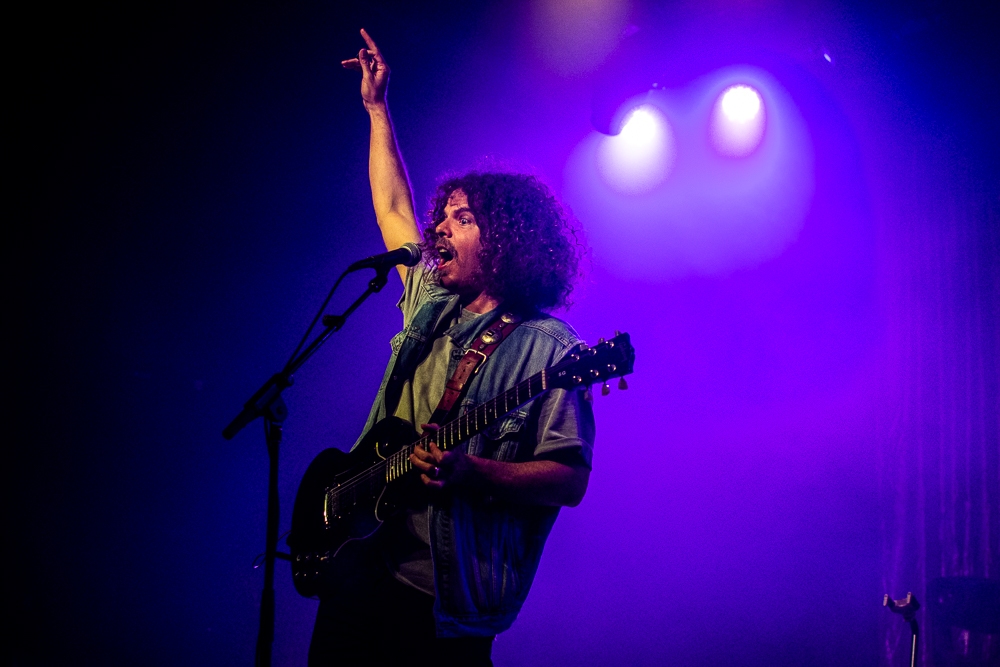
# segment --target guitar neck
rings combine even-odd
[[[602,339],[595,348],[579,344],[558,363],[532,376],[510,389],[441,426],[436,432],[429,433],[391,455],[371,470],[377,474],[384,474],[387,482],[396,479],[413,469],[409,458],[416,447],[428,448],[432,439],[441,450],[450,450],[485,430],[505,415],[551,388],[573,389],[599,382],[604,382],[613,377],[621,377],[620,388],[626,388],[624,376],[633,372],[634,353],[628,333],[619,333],[609,341]]]
[[[547,390],[549,368],[532,376],[494,398],[474,408],[441,426],[436,432],[429,433],[401,449],[386,460],[390,474],[390,479],[409,471],[412,467],[409,457],[417,446],[428,449],[431,441],[435,442],[439,448],[445,451],[453,449],[488,428],[505,415]]]

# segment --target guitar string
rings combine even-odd
[[[438,431],[451,440],[451,445],[444,441],[446,451],[455,445],[455,438],[459,437],[459,442],[474,436],[484,429],[489,418],[489,408],[495,410],[502,398],[505,409],[512,399],[516,404],[500,413],[494,412],[494,420],[499,416],[505,415],[540,394],[548,384],[547,377],[549,368],[530,377],[493,399],[477,407],[445,425]],[[401,474],[408,473],[412,466],[406,467],[409,455],[417,444],[424,443],[425,449],[431,440],[431,435],[427,435],[403,447],[400,451],[393,454],[327,492],[328,498],[335,499],[355,490],[358,485],[388,476],[385,470],[388,464],[394,459],[393,464],[402,467]],[[540,383],[538,392],[532,392],[531,387],[532,380]],[[462,438],[462,419],[466,421],[466,437]],[[528,394],[524,401],[519,401],[522,388]],[[479,426],[479,412],[482,412],[483,427]],[[475,420],[470,430],[469,422],[470,414]],[[404,460],[400,460],[400,456],[405,450],[406,456]]]
[[[561,362],[530,377],[493,399],[477,407],[442,427],[439,432],[452,439],[451,446],[444,442],[446,450],[455,444],[454,439],[457,435],[460,442],[477,434],[500,416],[505,415],[548,389],[550,374],[561,370],[565,363]],[[327,491],[327,498],[335,498],[348,491],[353,491],[358,484],[373,481],[376,477],[382,479],[386,477],[385,468],[391,462],[393,466],[400,466],[402,475],[412,469],[412,465],[407,467],[409,455],[415,446],[431,439],[429,434],[404,447],[399,451],[340,485],[335,489]],[[488,415],[491,408],[495,411],[502,397],[504,410],[500,413],[495,412],[492,421]],[[597,348],[589,348],[590,355],[596,359],[600,355]],[[532,381],[540,381],[538,392],[532,392],[531,385]],[[464,418],[467,435],[462,438],[462,422]],[[522,388],[527,392],[524,400],[520,401],[520,392]],[[470,430],[468,418],[471,414],[475,419]],[[571,363],[576,364],[581,358],[574,354]],[[479,413],[482,413],[483,427],[479,427]],[[515,406],[507,407],[512,397]],[[605,377],[616,377],[613,371]],[[614,348],[613,342],[607,349]],[[400,457],[405,453],[405,459]]]
[[[482,431],[493,421],[531,399],[544,389],[539,388],[539,392],[532,392],[531,383],[538,380],[544,388],[545,382],[541,372],[532,376],[488,402],[478,406],[444,426],[436,433],[425,435],[389,457],[389,460],[394,459],[404,468],[401,473],[409,472],[413,466],[407,466],[409,456],[418,444],[426,449],[436,434],[442,442],[442,449],[446,451]],[[519,399],[522,388],[528,395],[523,402]],[[502,398],[504,407],[503,412],[497,412],[497,408]],[[511,408],[507,407],[512,399],[516,404]]]
[[[536,374],[499,396],[445,425],[439,432],[447,438],[461,437],[461,419],[466,417],[466,425],[468,429],[468,415],[472,414],[475,420],[473,424],[474,431],[470,430],[467,437],[472,437],[501,416],[505,415],[544,392],[549,386],[550,373],[559,371],[566,365],[562,362]],[[377,472],[383,478],[382,471],[391,459],[397,459],[393,465],[399,464],[404,465],[409,461],[398,461],[399,455],[405,452],[412,452],[413,447],[430,439],[429,434],[404,447],[399,451],[348,481],[339,488],[348,487],[352,489],[367,478],[370,483]],[[618,377],[631,372],[631,363],[629,369],[622,373],[614,374],[614,366],[609,366],[609,377]],[[539,379],[540,385],[537,392],[532,392],[530,383]],[[515,403],[514,408],[506,408],[512,392]],[[496,408],[503,397],[504,411],[497,414]],[[528,394],[523,402],[519,400],[522,386]],[[326,494],[328,502],[331,495],[335,497],[340,493],[332,493],[328,490]],[[483,428],[479,427],[479,412],[482,412]],[[493,418],[488,422],[490,409],[494,409]],[[591,355],[596,356],[597,349],[591,348]],[[581,357],[574,355],[573,364]],[[454,443],[449,445],[445,442],[445,449],[449,449]],[[614,347],[614,340],[608,347]],[[616,336],[615,342],[620,337]]]
[[[505,415],[548,389],[550,373],[559,370],[562,364],[557,364],[551,368],[545,369],[521,382],[493,399],[473,409],[442,427],[438,432],[449,440],[441,440],[445,450],[449,449],[456,444],[455,439],[461,442],[479,433],[499,417]],[[336,499],[350,491],[353,498],[355,489],[360,484],[366,482],[370,484],[376,479],[384,479],[388,483],[386,468],[391,464],[394,468],[398,467],[400,476],[413,469],[408,459],[416,445],[421,444],[426,448],[434,434],[428,434],[405,446],[398,451],[335,488],[327,491],[327,500]],[[532,381],[539,381],[538,391],[533,393],[531,386]],[[502,412],[495,412],[502,399],[504,408]],[[522,388],[527,393],[524,400],[519,399]],[[595,348],[590,348],[592,356],[597,356]],[[462,437],[464,419],[466,435]],[[494,415],[492,419],[488,416],[492,408]],[[480,415],[483,421],[483,426],[479,427]],[[511,400],[515,401],[513,407],[508,407]],[[606,377],[615,377],[612,372]],[[474,421],[470,425],[470,415]],[[579,361],[579,356],[573,362]]]
[[[504,398],[505,405],[509,400],[509,394],[514,394],[513,400],[517,400],[521,388],[530,390],[530,381],[536,377],[533,376],[491,401],[476,408],[443,427],[439,432],[447,438],[442,442],[447,450],[453,446],[456,439],[464,440],[462,433],[463,429],[468,433],[467,438],[475,435],[469,427],[470,415],[476,417],[473,427],[477,433],[479,429],[479,417],[475,414],[481,412],[484,422],[488,417],[488,408],[493,404],[499,404],[499,399]],[[371,480],[376,477],[381,478],[385,476],[384,469],[390,464],[404,468],[401,473],[407,472],[413,467],[407,468],[408,458],[413,449],[417,445],[427,446],[432,439],[431,435],[427,435],[407,445],[403,449],[341,484],[336,490],[337,495],[351,490],[359,484]],[[462,419],[467,423],[462,429]]]

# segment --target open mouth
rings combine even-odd
[[[438,267],[440,267],[453,259],[454,257],[453,251],[449,248],[444,246],[439,246],[436,248],[438,255]]]

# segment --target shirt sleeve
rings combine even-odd
[[[595,425],[591,399],[584,398],[583,389],[552,389],[542,398],[538,413],[537,430],[537,443],[534,454],[536,459],[545,459],[554,460],[571,465],[582,465],[591,470],[595,432]]]
[[[408,270],[404,284],[404,291],[397,304],[403,315],[404,327],[408,326],[424,300],[426,283],[431,279],[431,272],[422,261]]]

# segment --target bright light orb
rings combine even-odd
[[[749,87],[740,85],[729,88],[722,96],[722,109],[727,118],[732,122],[745,124],[753,119],[760,112],[761,102],[759,94]]]
[[[734,85],[726,89],[718,99],[712,116],[711,135],[713,145],[720,154],[731,157],[745,157],[751,154],[761,142],[765,127],[765,112],[760,94],[754,89],[745,85]]]
[[[649,105],[642,105],[631,111],[625,119],[618,135],[603,137],[597,149],[598,169],[603,180],[614,190],[622,194],[636,195],[650,192],[666,179],[672,168],[676,151],[673,134],[667,120],[656,108]]]

